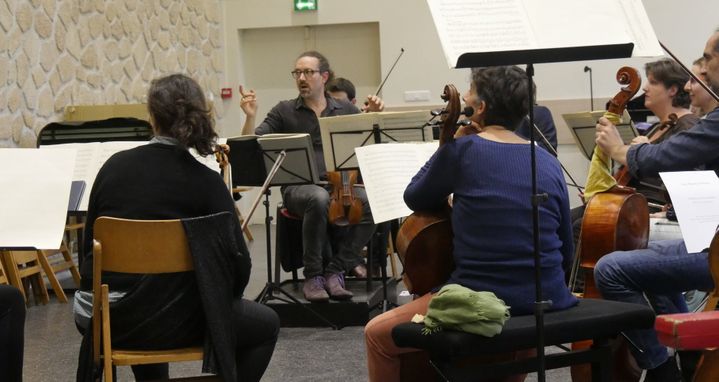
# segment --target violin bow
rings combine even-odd
[[[375,93],[376,97],[381,91],[384,85],[391,74],[396,65],[403,54],[405,49],[401,48],[400,54],[398,56],[391,67],[384,79],[378,87]]]

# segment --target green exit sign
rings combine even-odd
[[[314,11],[318,10],[318,0],[293,0],[294,2],[294,10],[297,11]]]

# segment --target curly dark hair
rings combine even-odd
[[[651,74],[654,78],[661,83],[668,89],[675,85],[677,91],[672,100],[672,106],[687,108],[690,106],[691,100],[689,94],[684,90],[684,86],[689,79],[689,75],[675,61],[668,59],[663,59],[645,64],[645,72],[647,76]]]
[[[529,93],[527,77],[525,71],[515,66],[495,66],[497,67],[477,68],[472,68],[472,82],[477,93],[478,99],[485,102],[486,106],[485,123],[489,125],[499,125],[509,130],[514,131],[529,111]],[[534,103],[534,88],[533,86],[532,103]]]
[[[188,76],[181,74],[174,74],[159,78],[152,81],[148,92],[148,110],[153,121],[154,127],[158,134],[177,139],[185,147],[194,147],[200,155],[205,156],[213,153],[215,142],[218,136],[214,128],[214,121],[202,90],[198,83]]]
[[[319,67],[320,73],[328,72],[329,76],[328,75],[327,83],[333,80],[335,76],[333,71],[330,67],[330,65],[326,57],[320,53],[316,51],[306,51],[301,54],[297,57],[297,61],[298,60],[303,57],[313,57],[319,60]]]

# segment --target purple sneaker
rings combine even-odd
[[[333,273],[331,274],[326,274],[325,277],[326,278],[325,289],[329,294],[330,298],[337,300],[345,300],[353,298],[353,293],[345,289],[344,274],[342,273]]]
[[[326,286],[325,284],[326,282],[325,277],[318,275],[305,280],[303,287],[303,291],[305,299],[311,302],[328,302],[329,296],[325,290]]]

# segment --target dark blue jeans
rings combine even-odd
[[[340,246],[338,253],[330,258],[328,266],[323,271],[323,253],[330,245],[327,231],[328,213],[330,200],[329,194],[323,187],[316,185],[287,186],[283,191],[283,202],[288,211],[303,218],[302,225],[304,276],[308,278],[327,273],[338,273],[348,271],[362,262],[359,252],[367,244],[375,230],[371,212],[364,188],[358,187],[353,188],[355,196],[363,202],[363,215],[359,223],[350,227]]]
[[[682,240],[651,241],[647,249],[614,252],[601,258],[595,267],[594,274],[597,287],[605,299],[646,305],[651,303],[657,314],[666,314],[686,312],[687,308],[681,293],[690,290],[711,290],[714,286],[709,268],[707,252],[688,253]],[[624,332],[643,352],[632,349],[635,358],[639,366],[645,369],[654,369],[668,358],[667,349],[659,343],[654,329],[643,329]]]

